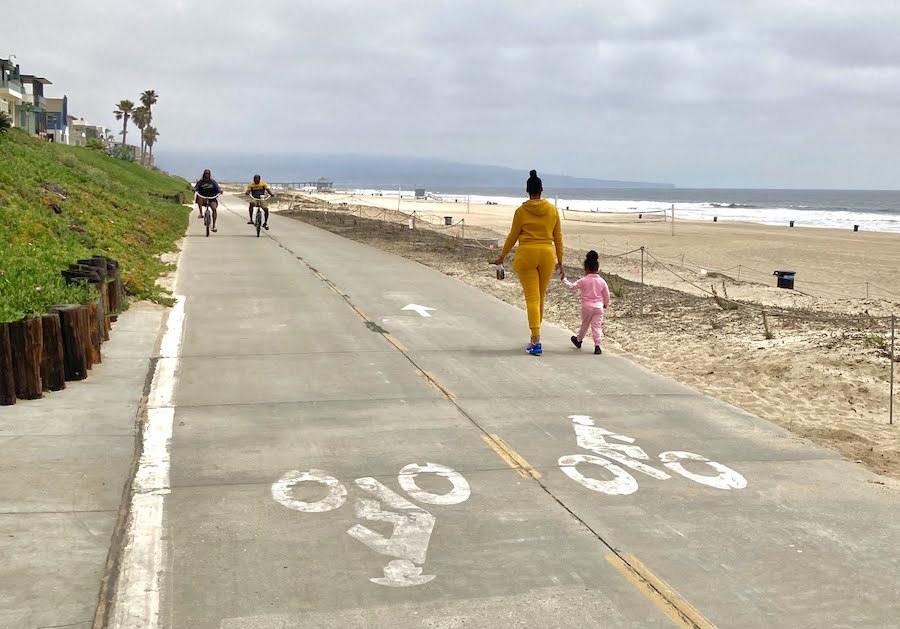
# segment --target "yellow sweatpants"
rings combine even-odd
[[[523,288],[526,305],[528,321],[532,336],[539,336],[544,309],[544,298],[555,267],[556,258],[555,247],[551,244],[532,244],[530,245],[520,245],[516,250],[513,264],[513,268],[517,275]]]

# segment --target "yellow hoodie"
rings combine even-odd
[[[560,221],[556,207],[546,199],[527,200],[516,210],[511,228],[501,253],[501,258],[506,257],[510,252],[517,240],[520,245],[555,245],[557,260],[562,260],[563,254],[563,245]]]

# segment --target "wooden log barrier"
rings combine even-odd
[[[112,285],[110,289],[110,313],[113,317],[121,311],[123,304],[121,290],[121,280],[117,262],[107,258],[107,276],[108,280]]]
[[[87,359],[83,337],[85,328],[81,327],[79,314],[80,306],[67,304],[52,306],[47,311],[59,315],[62,333],[64,357],[64,373],[66,381],[84,380],[87,376]]]
[[[58,391],[65,388],[65,379],[64,356],[62,332],[59,313],[51,313],[42,317],[42,349],[41,372],[42,383],[45,390]]]
[[[98,321],[101,337],[101,342],[105,342],[111,340],[109,335],[110,329],[108,326],[107,306],[104,302],[103,295],[105,284],[100,286],[101,291],[101,295],[98,301]]]
[[[13,371],[13,365],[8,323],[0,323],[0,405],[12,405],[16,403],[15,381]]]
[[[89,337],[90,341],[89,346],[92,364],[99,364],[102,362],[101,349],[101,340],[102,336],[101,329],[98,323],[98,313],[96,304],[88,304],[86,307],[88,316],[89,332]]]
[[[38,399],[42,397],[41,363],[42,353],[42,324],[41,319],[30,318],[14,322],[9,325],[16,398],[22,399]]]
[[[100,281],[93,283],[102,299],[103,291],[103,287],[107,281],[108,275],[107,258],[100,256],[95,256],[89,259],[83,259],[76,261],[81,265],[97,273]],[[102,319],[101,315],[106,311],[104,305],[101,301],[98,305],[98,317]]]
[[[87,306],[79,305],[77,308],[76,317],[80,330],[79,339],[81,340],[85,356],[87,369],[90,371],[93,365],[93,359],[92,336],[90,325],[89,315]]]
[[[95,282],[99,282],[99,276],[94,272],[80,267],[80,265],[70,265],[70,268],[61,272],[67,284],[72,285],[80,283]]]
[[[108,313],[111,315],[115,315],[119,310],[119,305],[118,294],[114,279],[111,275],[108,275],[106,287],[109,303],[109,308]]]
[[[108,258],[101,256],[95,256],[92,258],[94,267],[102,268],[103,271],[101,281],[97,286],[100,296],[100,308],[98,308],[98,319],[101,325],[102,337],[103,341],[109,341],[110,323],[109,317],[110,309],[110,299],[109,295],[110,287],[110,280],[108,274]]]
[[[97,283],[91,282],[90,284],[97,290],[97,296],[96,301],[92,304],[88,304],[94,309],[94,313],[91,318],[91,322],[93,333],[96,337],[98,349],[104,340],[105,322],[105,318],[103,308],[102,299],[100,295],[103,285],[102,283]],[[99,364],[99,349],[97,358],[94,362]]]
[[[105,267],[94,266],[94,259],[79,260],[77,264],[70,265],[69,269],[61,272],[68,284],[88,283],[98,291],[98,295],[102,295],[107,271]],[[95,314],[92,319],[88,314],[88,323],[97,329],[88,335],[88,339],[93,343],[95,335],[101,344],[107,334],[105,330],[106,323],[105,314],[102,309],[102,296],[98,296],[98,302],[94,304]],[[100,363],[99,350],[95,353],[93,347],[88,347],[88,363]],[[98,308],[100,312],[96,312]]]
[[[124,280],[122,278],[120,266],[118,261],[113,261],[115,266],[114,271],[114,277],[116,288],[118,294],[119,308],[119,312],[124,310],[127,300],[127,296],[124,284]]]

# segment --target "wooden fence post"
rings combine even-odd
[[[99,331],[101,343],[109,340],[109,331],[106,324],[106,316],[108,312],[108,296],[106,291],[107,277],[108,275],[107,258],[102,256],[95,256],[91,258],[92,266],[96,269],[100,277],[100,281],[94,284],[99,294],[97,305],[97,324]]]
[[[14,322],[9,325],[10,338],[13,360],[13,369],[16,397],[20,399],[38,399],[42,397],[41,365],[42,353],[42,330],[41,319],[30,318]]]
[[[42,317],[42,350],[41,371],[42,383],[45,390],[58,391],[65,388],[65,381],[64,358],[61,323],[58,313],[51,313]]]
[[[0,405],[11,405],[15,404],[16,399],[12,357],[8,323],[0,323]]]
[[[115,269],[113,262],[110,259],[107,263],[108,274],[107,277],[108,291],[110,306],[109,315],[114,316],[120,309],[118,287],[115,281],[114,275]]]
[[[111,313],[112,317],[116,317],[122,310],[125,302],[125,296],[124,285],[121,278],[119,263],[115,260],[107,259],[108,277],[112,278],[114,286],[113,287],[114,303],[111,307]]]
[[[77,305],[76,317],[80,330],[79,338],[84,349],[87,369],[91,371],[93,364],[92,331],[91,331],[88,307],[83,305]]]
[[[96,304],[90,304],[84,306],[87,310],[90,344],[89,345],[91,356],[91,362],[94,364],[99,364],[102,362],[101,349],[101,341],[102,335],[101,330],[98,324],[97,312],[97,308]]]
[[[85,353],[85,345],[83,340],[84,330],[81,326],[78,314],[80,306],[67,304],[48,307],[48,312],[55,313],[59,315],[62,334],[64,357],[64,373],[66,381],[82,380],[87,377],[87,357]]]

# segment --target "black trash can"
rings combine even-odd
[[[777,287],[787,289],[794,289],[795,273],[794,271],[775,271],[773,275],[777,276]]]
[[[452,217],[448,216],[443,217],[445,221],[445,225],[449,226],[452,225]]]

